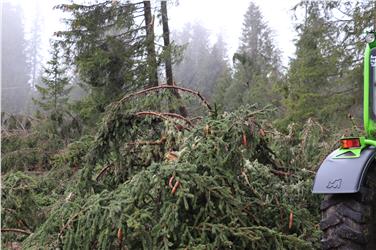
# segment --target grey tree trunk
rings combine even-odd
[[[171,57],[170,46],[169,28],[168,23],[167,6],[167,2],[165,1],[161,1],[161,5],[162,25],[163,31],[164,49],[166,57],[165,62],[165,66],[167,85],[174,85],[173,78]],[[184,117],[187,117],[188,113],[186,108],[181,104],[178,109],[179,109],[179,113]],[[177,90],[172,90],[173,95],[180,101],[181,97]]]

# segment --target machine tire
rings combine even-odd
[[[376,167],[373,163],[368,173],[364,184],[361,188],[360,192],[353,194],[326,194],[321,204],[322,219],[320,225],[320,227],[323,232],[323,236],[321,241],[322,249],[329,250],[335,250],[376,249]]]

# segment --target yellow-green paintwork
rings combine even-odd
[[[376,41],[373,41],[373,42],[366,45],[366,47],[364,57],[364,107],[363,114],[364,126],[366,134],[368,139],[376,139],[376,121],[374,121],[371,117],[370,112],[372,112],[372,107],[370,107],[370,57],[371,49],[375,48],[376,46]]]
[[[360,148],[342,149],[337,149],[335,155],[334,159],[347,158],[356,158],[360,156],[362,150],[367,146],[376,146],[376,120],[372,120],[371,112],[373,112],[370,101],[370,93],[370,85],[370,62],[371,50],[376,47],[376,40],[371,43],[367,43],[364,55],[364,69],[363,73],[364,79],[364,87],[363,116],[364,126],[366,134],[366,138],[364,137],[359,137],[361,146]],[[376,100],[372,101],[376,102]]]
[[[359,137],[360,143],[361,146],[359,148],[355,148],[345,149],[340,148],[335,151],[335,156],[332,158],[337,159],[352,158],[356,158],[360,157],[361,152],[367,145],[365,137]],[[376,142],[374,142],[375,144],[376,146]],[[350,153],[352,154],[347,154]],[[342,139],[344,139],[343,137]],[[350,139],[349,137],[348,139]]]

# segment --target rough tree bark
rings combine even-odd
[[[157,65],[155,48],[154,39],[155,35],[154,34],[154,16],[152,16],[151,11],[151,5],[150,1],[144,1],[144,15],[146,27],[146,44],[147,54],[148,70],[148,74],[149,82],[148,87],[158,86],[158,76]]]
[[[172,64],[170,48],[169,49],[170,44],[169,29],[168,23],[167,6],[167,2],[165,1],[161,1],[161,6],[162,24],[163,30],[164,50],[166,58],[165,61],[165,66],[167,85],[174,85],[173,81]],[[183,105],[179,106],[179,112],[183,117],[187,117],[188,113],[186,108]],[[173,96],[174,94],[177,99],[181,99],[180,95],[176,90],[172,90]]]

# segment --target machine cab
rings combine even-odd
[[[364,124],[366,135],[365,137],[345,138],[341,138],[341,147],[330,154],[322,163],[316,174],[313,189],[313,193],[333,194],[338,193],[354,193],[359,192],[361,186],[364,180],[370,166],[373,165],[376,157],[376,47],[375,32],[367,33],[367,43],[364,58]]]
[[[367,33],[367,43],[364,58],[364,126],[366,131],[367,137],[372,138],[376,138],[376,48],[375,33]]]

